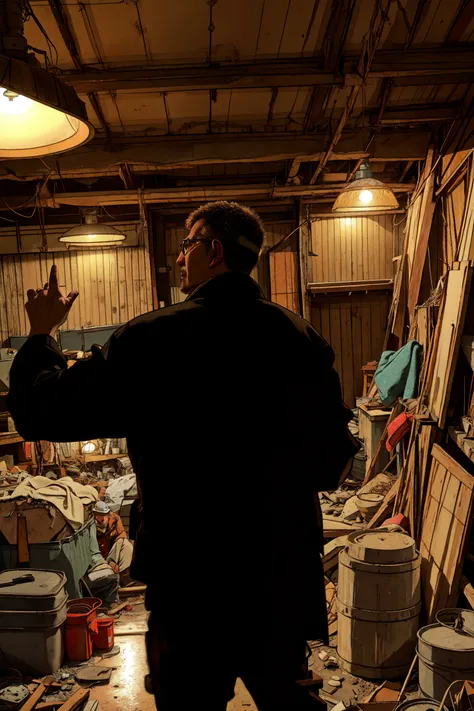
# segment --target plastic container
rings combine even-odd
[[[423,627],[418,632],[418,645],[417,649],[419,672],[419,686],[423,694],[435,699],[440,702],[449,686],[453,681],[460,680],[474,681],[474,637],[456,630],[444,624],[436,623]]]
[[[0,587],[0,648],[4,654],[4,665],[17,669],[23,674],[35,676],[54,673],[59,669],[63,661],[64,649],[63,627],[66,617],[67,595],[65,591],[66,576],[62,573],[54,571],[25,569],[3,571],[0,575],[0,585],[28,573],[34,576],[34,581],[6,587]]]
[[[114,618],[105,617],[103,618],[98,618],[97,621],[98,630],[97,634],[94,638],[94,647],[98,650],[105,650],[107,651],[112,649],[114,645]]]
[[[98,634],[97,615],[97,609],[102,605],[102,601],[98,598],[83,598],[69,601],[67,605],[67,613],[65,631],[65,639],[66,655],[69,661],[87,661],[91,658],[93,651],[93,642],[94,636]]]

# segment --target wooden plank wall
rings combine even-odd
[[[122,323],[153,309],[153,298],[147,230],[139,230],[139,246],[110,249],[78,250],[10,255],[0,256],[0,339],[2,344],[10,336],[26,335],[29,329],[24,305],[28,289],[41,287],[48,279],[49,272],[53,263],[58,265],[61,285],[67,293],[75,287],[81,293],[63,329],[77,329],[83,327],[109,325]]]
[[[296,242],[292,240],[284,250],[270,253],[271,299],[275,302],[299,314],[298,272],[298,256],[296,250]],[[174,220],[167,223],[165,228],[166,242],[167,265],[170,269],[170,279],[171,299],[172,303],[178,303],[186,298],[181,293],[179,289],[180,281],[180,270],[176,263],[180,248],[179,244],[187,235],[187,230],[183,227],[184,219],[179,221]],[[273,246],[281,239],[290,233],[294,227],[292,222],[284,221],[265,221],[266,236],[265,241],[265,246]],[[254,269],[251,275],[258,283],[258,276],[257,269]]]
[[[345,402],[351,407],[355,407],[355,398],[362,396],[362,384],[363,380],[361,366],[369,361],[378,360],[383,349],[384,338],[391,298],[391,291],[370,291],[347,294],[318,295],[312,299],[311,314],[312,325],[331,345],[335,353],[335,367],[339,374]]]
[[[393,279],[393,257],[401,254],[403,241],[403,231],[405,223],[405,216],[400,214],[368,216],[332,218],[321,218],[312,223],[312,250],[318,257],[310,257],[310,282],[346,282],[368,280]]]

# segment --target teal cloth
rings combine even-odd
[[[384,351],[382,355],[374,377],[381,399],[384,405],[390,406],[400,397],[404,400],[417,397],[420,363],[420,353],[423,347],[414,339],[397,351]]]

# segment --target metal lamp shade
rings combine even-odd
[[[339,195],[336,200],[332,209],[333,212],[345,212],[362,213],[396,209],[400,206],[392,190],[380,181],[370,178],[362,178],[350,183]]]
[[[59,239],[59,241],[68,245],[82,248],[97,247],[108,247],[117,245],[125,240],[126,235],[110,225],[95,223],[91,224],[84,224],[78,225],[66,231]]]
[[[0,55],[0,159],[11,159],[36,157],[68,151],[85,143],[93,137],[94,129],[88,121],[85,104],[80,100],[73,88],[45,70],[10,57]]]

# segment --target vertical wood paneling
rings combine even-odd
[[[402,215],[395,215],[385,215],[332,218],[318,218],[312,224],[312,251],[319,256],[311,257],[314,282],[330,282],[393,279],[393,257],[400,253],[404,223]]]
[[[313,297],[311,316],[313,326],[331,345],[335,354],[335,367],[339,374],[345,402],[352,408],[355,404],[355,399],[362,395],[362,377],[361,366],[371,360],[378,360],[382,351],[389,308],[392,295],[380,292],[369,292],[350,295],[337,294]]]
[[[9,336],[27,335],[29,327],[24,306],[28,289],[42,287],[48,279],[52,264],[58,264],[61,286],[67,294],[72,289],[77,289],[80,294],[63,329],[69,329],[122,323],[153,309],[153,299],[147,230],[141,230],[139,246],[79,251],[68,251],[0,256],[0,342],[4,343]]]

